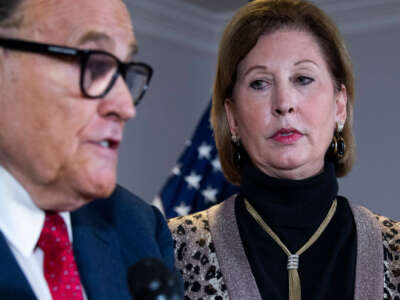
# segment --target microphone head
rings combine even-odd
[[[152,258],[145,258],[129,268],[127,277],[129,289],[134,300],[179,300],[183,299],[180,293],[180,286],[176,276],[158,259]]]

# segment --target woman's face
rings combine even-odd
[[[325,153],[332,139],[336,121],[344,124],[346,117],[346,90],[343,85],[340,91],[335,90],[333,80],[322,52],[314,37],[309,32],[292,29],[282,29],[270,34],[261,36],[255,46],[238,66],[237,77],[232,99],[226,99],[225,106],[231,133],[239,137],[254,165],[267,174],[274,177],[293,179],[303,179],[317,174],[323,169]]]

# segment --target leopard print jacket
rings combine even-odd
[[[208,218],[206,211],[183,217],[180,217],[169,220],[169,224],[174,240],[176,266],[181,273],[184,281],[185,299],[211,299],[216,300],[229,299],[227,288],[218,260],[210,230]],[[400,300],[400,223],[379,215],[374,215],[381,227],[383,245],[384,285],[382,296],[383,299],[396,300]]]
[[[384,270],[384,299],[395,300],[400,300],[400,223],[379,215],[375,215],[381,227],[382,232],[383,246],[384,260],[383,258]]]

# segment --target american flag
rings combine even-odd
[[[171,173],[160,193],[156,198],[154,202],[157,206],[161,206],[167,218],[185,215],[203,210],[222,201],[238,191],[238,187],[227,182],[221,171],[221,166],[218,158],[211,126],[209,120],[210,116],[211,104],[210,104],[203,115],[191,139],[186,142],[186,146],[177,163],[173,168]]]

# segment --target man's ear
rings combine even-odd
[[[224,102],[224,106],[227,117],[227,119],[229,126],[231,135],[234,136],[232,135],[238,136],[238,126],[236,121],[235,108],[235,104],[230,98],[226,98]]]

